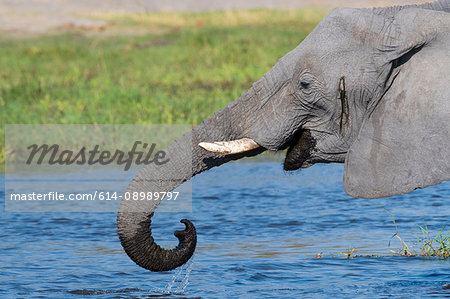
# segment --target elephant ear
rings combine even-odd
[[[344,187],[348,194],[355,197],[370,198],[384,197],[414,191],[412,190],[437,184],[450,178],[450,92],[448,86],[450,75],[450,55],[447,50],[450,46],[450,23],[448,14],[432,12],[433,18],[429,18],[427,22],[420,23],[421,17],[416,14],[415,22],[410,22],[399,28],[403,31],[408,30],[404,36],[400,45],[388,54],[392,62],[391,77],[387,79],[389,85],[380,99],[370,107],[363,121],[359,134],[347,153],[345,164]],[[418,24],[422,26],[415,34],[411,27]]]

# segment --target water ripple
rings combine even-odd
[[[342,187],[343,165],[319,165],[287,176],[278,162],[247,162],[228,164],[195,177],[193,181],[193,213],[156,213],[152,224],[155,239],[165,246],[174,246],[178,243],[172,232],[180,228],[179,219],[187,217],[196,224],[198,235],[198,246],[195,259],[180,269],[168,272],[152,273],[136,266],[124,253],[117,237],[116,213],[13,213],[0,211],[0,258],[2,269],[0,273],[0,298],[78,298],[82,297],[109,298],[207,298],[228,297],[271,298],[275,297],[298,298],[398,297],[403,298],[450,297],[450,289],[443,287],[450,283],[450,259],[393,256],[390,250],[401,248],[401,244],[393,237],[395,230],[391,216],[386,210],[394,215],[400,233],[405,241],[412,245],[420,234],[418,227],[427,225],[429,230],[436,233],[450,222],[450,182],[415,191],[410,194],[375,200],[355,199],[345,194]],[[345,254],[354,247],[354,258],[346,259]],[[1,204],[4,205],[4,190],[0,189]],[[0,186],[4,185],[4,176],[0,174]]]

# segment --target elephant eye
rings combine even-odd
[[[310,85],[310,83],[305,81],[300,81],[300,87],[303,89],[308,89]]]
[[[304,80],[300,80],[298,84],[299,84],[299,88],[302,93],[306,95],[310,95],[312,93],[311,82],[309,81]]]
[[[310,72],[306,71],[304,71],[298,78],[298,88],[302,93],[306,95],[310,95],[314,89],[315,81],[316,81],[314,77]]]

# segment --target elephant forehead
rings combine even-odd
[[[349,42],[353,41],[360,44],[364,44],[376,39],[379,34],[385,30],[391,28],[392,20],[376,13],[369,9],[343,8],[337,8],[328,14],[318,25],[315,29],[318,33],[324,37],[326,36],[328,40]]]
[[[297,57],[295,73],[299,77],[304,70],[308,70],[313,74],[318,75],[322,73],[327,74],[334,71],[344,72],[349,68],[354,68],[357,66],[366,65],[370,58],[372,53],[368,47],[358,42],[352,41],[352,39],[340,39],[331,34],[327,31],[324,33],[321,30],[309,35],[300,45],[299,49],[302,53]],[[329,75],[324,75],[324,77],[329,77]]]
[[[297,61],[293,78],[295,84],[302,80],[307,75],[313,76],[317,81],[321,83],[321,87],[331,87],[336,88],[340,78],[344,76],[349,80],[359,77],[361,73],[365,73],[365,68],[367,68],[369,59],[363,49],[339,49],[330,47],[329,49],[308,49],[302,57]]]
[[[332,55],[338,58],[340,54],[359,49],[365,49],[366,54],[370,55],[370,50],[383,35],[395,33],[392,27],[392,21],[379,15],[375,15],[372,11],[366,9],[338,8],[328,14],[315,28],[307,37],[304,42],[305,47],[316,53],[321,57]]]

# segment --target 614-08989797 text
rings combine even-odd
[[[9,197],[10,201],[92,201],[96,200],[105,201],[112,201],[124,199],[125,200],[163,200],[163,199],[170,200],[176,200],[180,192],[126,192],[122,195],[118,192],[112,192],[96,191],[92,193],[73,193],[67,194],[59,192],[52,192],[40,193],[36,192],[22,193],[11,193]]]

